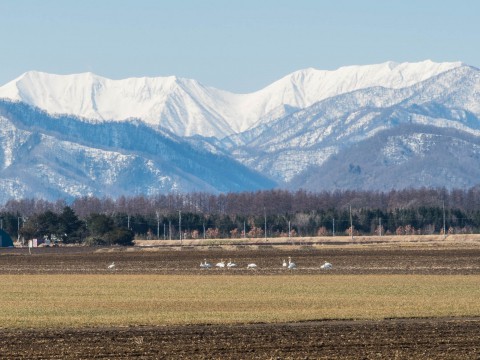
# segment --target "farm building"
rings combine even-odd
[[[11,238],[5,231],[0,229],[0,247],[11,247],[13,246],[13,242]]]

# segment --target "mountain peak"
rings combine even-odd
[[[31,70],[24,73],[17,78],[12,81],[17,83],[23,81],[47,81],[58,80],[62,81],[69,80],[75,80],[77,81],[83,79],[87,79],[91,80],[96,79],[106,79],[92,72],[88,72],[69,74],[57,74],[49,73],[41,71]]]
[[[428,60],[418,62],[406,62],[400,63],[392,61],[388,61],[383,63],[367,65],[352,65],[340,67],[334,70],[319,70],[311,67],[296,71],[277,81],[278,82],[296,82],[307,79],[318,82],[330,80],[333,81],[342,81],[350,79],[362,79],[362,83],[357,84],[361,87],[375,86],[379,83],[384,84],[379,86],[392,87],[387,83],[393,81],[393,87],[405,87],[452,69],[465,65],[461,62],[447,62],[439,63]]]
[[[62,113],[95,120],[121,120],[137,118],[152,126],[165,128],[181,136],[203,135],[221,138],[247,130],[264,119],[281,116],[295,109],[304,108],[329,97],[361,89],[378,86],[397,89],[410,86],[456,67],[463,66],[461,62],[445,63],[437,63],[429,60],[415,63],[398,63],[391,61],[379,64],[346,66],[333,70],[319,70],[311,67],[294,72],[258,91],[247,94],[236,94],[204,86],[196,81],[175,76],[159,77],[134,77],[118,80],[109,79],[90,72],[66,75],[59,75],[36,71],[29,71],[0,88],[0,98],[22,101],[51,113]]]

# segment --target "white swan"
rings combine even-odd
[[[291,261],[291,257],[289,257],[288,260],[288,269],[296,269],[296,265],[295,263]]]
[[[214,266],[221,268],[225,268],[225,262],[222,258],[221,261]]]
[[[235,263],[234,264],[230,258],[229,261],[227,264],[227,268],[237,267],[237,265]]]
[[[282,265],[285,269],[288,265],[285,259],[283,259],[283,264]]]
[[[322,264],[320,268],[326,270],[332,269],[333,268],[332,264],[326,261],[325,262],[323,265]]]
[[[110,269],[114,269],[115,268],[115,264],[113,261],[110,265],[109,264],[107,268]]]
[[[247,265],[247,269],[257,269],[257,265],[255,263],[251,263]]]
[[[200,264],[201,269],[202,268],[206,268],[207,269],[212,267],[212,265],[210,263],[209,264],[205,258],[203,263],[202,261]]]

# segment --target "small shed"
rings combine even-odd
[[[13,247],[13,243],[12,239],[5,231],[0,229],[0,247]]]

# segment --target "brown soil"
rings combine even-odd
[[[202,359],[396,359],[480,359],[480,318],[441,318],[437,319],[390,319],[379,321],[326,321],[282,324],[206,325],[155,327],[67,329],[0,329],[0,357],[7,359]],[[286,249],[271,247],[260,249],[243,248],[217,249],[157,249],[153,250],[125,249],[58,248],[33,249],[30,256],[27,249],[0,249],[0,274],[35,274],[70,273],[103,274],[111,272],[106,266],[114,260],[116,264],[115,273],[126,274],[222,274],[233,276],[240,274],[266,274],[274,276],[285,272],[281,265],[283,259],[290,255],[297,264],[296,274],[323,274],[330,276],[337,274],[435,274],[480,275],[480,247],[418,247],[312,248],[299,246]],[[240,266],[235,269],[219,269],[201,270],[199,264],[206,257],[212,264],[222,259],[232,258]],[[324,271],[319,268],[325,259],[335,266],[332,271]],[[260,268],[256,271],[248,271],[245,265],[254,261]]]
[[[372,247],[342,248],[297,246],[286,249],[274,247],[250,248],[236,248],[224,249],[215,247],[198,250],[194,248],[172,249],[106,248],[98,249],[82,247],[37,248],[32,250],[32,255],[28,254],[28,249],[0,249],[0,274],[63,274],[67,273],[86,274],[99,274],[113,272],[106,268],[113,260],[116,265],[114,272],[122,274],[224,274],[233,275],[250,273],[275,275],[286,273],[282,266],[282,260],[290,256],[297,265],[296,274],[412,274],[463,275],[480,274],[480,246],[470,248],[418,247],[388,247],[384,248]],[[214,268],[208,270],[201,269],[199,265],[205,258],[212,264],[231,258],[239,266],[230,270]],[[333,264],[333,270],[327,271],[319,269],[325,260]],[[258,269],[254,271],[246,269],[246,264],[257,263]]]
[[[231,326],[207,325],[161,327],[153,328],[115,328],[47,330],[0,330],[0,352],[4,359],[132,359],[337,359],[480,359],[480,319],[404,319],[398,320],[368,321],[330,321],[306,323],[237,325]]]

